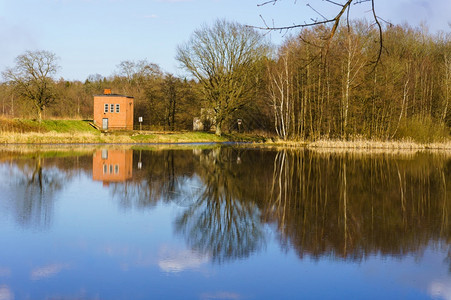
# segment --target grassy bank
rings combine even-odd
[[[98,131],[89,124],[89,121],[81,120],[42,120],[41,124],[37,120],[23,119],[12,119],[0,118],[0,134],[25,133],[48,133],[52,132],[61,133],[98,133]]]
[[[79,132],[63,133],[53,132],[39,133],[35,132],[23,133],[8,133],[2,132],[0,135],[0,144],[94,144],[102,143],[113,144],[128,144],[151,143],[196,143],[225,142],[230,141],[230,137],[219,137],[209,133],[198,132],[176,133],[159,133],[147,132],[136,134],[126,132],[116,133],[93,133]]]
[[[176,143],[204,143],[227,142],[253,142],[268,146],[285,147],[306,147],[312,149],[330,149],[381,150],[409,149],[422,150],[451,150],[451,140],[434,143],[420,143],[412,141],[384,141],[356,139],[350,141],[336,140],[298,141],[288,141],[266,138],[261,136],[248,134],[226,134],[220,137],[208,132],[174,132],[136,131],[121,131],[101,132],[90,125],[89,121],[77,120],[43,120],[41,124],[34,120],[12,119],[0,119],[0,144],[139,144]]]
[[[228,134],[218,137],[212,133],[202,132],[164,132],[142,131],[119,131],[101,132],[90,125],[89,121],[77,120],[43,120],[41,124],[35,120],[12,119],[0,119],[0,144],[99,144],[103,143],[112,144],[130,144],[153,143],[199,143],[222,142],[235,141],[258,142],[265,141],[261,137],[243,134]]]

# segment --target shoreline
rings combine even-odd
[[[419,143],[412,141],[389,141],[367,140],[362,139],[346,141],[338,140],[296,141],[291,141],[275,140],[271,138],[254,135],[236,134],[230,134],[219,137],[211,133],[199,132],[168,132],[164,133],[158,132],[116,133],[83,133],[79,132],[67,133],[58,133],[54,132],[40,133],[31,132],[25,133],[0,132],[0,146],[16,146],[20,147],[25,145],[42,146],[67,145],[80,146],[115,146],[113,145],[134,146],[186,145],[224,144],[231,143],[243,144],[255,146],[285,148],[304,148],[312,150],[318,149],[327,150],[327,149],[341,151],[346,150],[371,151],[375,150],[379,151],[412,150],[420,150],[451,151],[451,140],[442,142],[428,143]]]

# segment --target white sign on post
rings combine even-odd
[[[142,127],[143,117],[139,117],[138,120],[140,124],[140,131],[142,131]]]

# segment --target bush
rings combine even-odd
[[[395,138],[400,139],[410,139],[417,142],[422,143],[442,142],[445,140],[450,138],[450,131],[448,127],[442,122],[434,120],[432,117],[429,116],[425,117],[415,116],[402,122],[400,125]]]

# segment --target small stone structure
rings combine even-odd
[[[216,121],[213,109],[206,109],[202,108],[201,111],[201,116],[199,117],[195,117],[193,120],[193,131],[208,131],[215,130],[216,126],[215,127]]]

